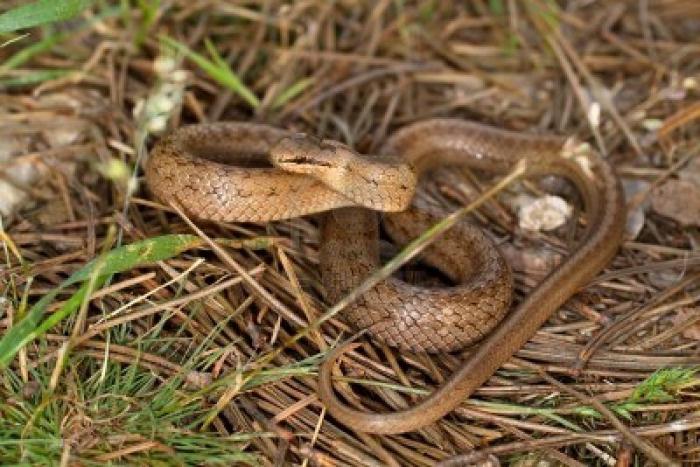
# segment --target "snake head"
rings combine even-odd
[[[349,177],[353,165],[363,164],[363,158],[346,145],[332,140],[323,140],[304,134],[300,133],[282,138],[270,149],[270,162],[276,167],[286,172],[307,175],[320,181],[330,188],[353,199],[348,192],[356,182]]]
[[[333,190],[343,195],[357,205],[381,211],[402,211],[410,204],[414,191],[416,180],[414,172],[402,158],[385,156],[362,156],[346,145],[332,140],[320,140],[304,134],[298,134],[282,138],[270,149],[270,161],[276,167],[287,172],[312,176]]]
[[[310,175],[320,178],[330,171],[342,171],[349,157],[358,157],[351,149],[339,143],[327,140],[323,140],[301,133],[281,138],[270,150],[270,160],[274,166],[287,172]]]

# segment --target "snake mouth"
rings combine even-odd
[[[277,156],[276,161],[277,165],[287,165],[285,164],[294,165],[300,165],[320,167],[325,167],[330,168],[334,166],[331,163],[324,161],[305,156],[292,156],[288,157],[282,156]]]

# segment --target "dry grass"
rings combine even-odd
[[[381,0],[377,2],[146,0],[134,8],[95,5],[76,20],[32,32],[0,49],[0,145],[19,154],[0,165],[3,173],[20,166],[37,168],[41,182],[20,187],[28,197],[21,210],[2,219],[0,336],[21,319],[27,308],[104,250],[169,233],[194,233],[180,214],[153,201],[142,181],[140,169],[159,126],[223,120],[261,121],[337,139],[370,153],[399,125],[434,116],[454,116],[518,130],[580,136],[612,160],[631,191],[630,204],[644,224],[638,235],[626,242],[608,270],[558,312],[505,367],[450,416],[420,432],[382,437],[350,432],[326,416],[315,394],[317,364],[329,347],[352,334],[335,318],[313,327],[325,310],[317,268],[318,230],[314,217],[261,225],[198,223],[204,236],[223,240],[217,255],[203,242],[171,259],[131,268],[89,288],[73,315],[24,347],[0,377],[0,417],[0,460],[34,462],[152,464],[209,464],[218,454],[222,463],[345,465],[430,465],[460,453],[524,466],[538,459],[569,465],[641,465],[650,462],[647,440],[665,457],[688,465],[700,463],[700,395],[692,368],[700,365],[700,346],[688,331],[700,315],[699,233],[643,209],[654,185],[679,173],[700,151],[697,103],[700,87],[700,8],[695,0],[613,1],[478,0],[471,2]],[[410,405],[458,365],[458,356],[403,355],[360,338],[364,344],[343,361],[348,384],[337,383],[340,392],[369,410],[389,410]],[[520,298],[538,282],[546,259],[567,249],[569,234],[532,236],[517,229],[514,215],[494,201],[477,215],[511,254]],[[469,174],[436,182],[437,191],[459,203],[488,183]],[[59,310],[79,288],[74,284],[57,295],[48,312]],[[148,102],[136,118],[133,111],[144,99]]]

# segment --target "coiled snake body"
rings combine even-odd
[[[333,417],[356,430],[388,434],[415,430],[444,416],[487,380],[572,295],[610,262],[623,238],[624,202],[619,182],[608,162],[593,152],[578,153],[571,142],[561,138],[520,134],[459,120],[435,119],[414,123],[393,134],[376,157],[360,157],[341,143],[298,135],[261,124],[221,123],[182,127],[155,145],[145,172],[153,193],[162,200],[175,202],[195,217],[221,221],[271,221],[326,211],[322,226],[321,271],[329,302],[334,302],[361,283],[379,264],[377,209],[394,213],[386,216],[385,229],[400,242],[408,241],[437,221],[431,211],[408,209],[420,174],[432,166],[460,164],[504,174],[524,157],[527,176],[558,175],[567,178],[579,190],[586,213],[586,230],[577,248],[503,320],[511,299],[511,273],[497,250],[479,230],[466,223],[458,224],[424,252],[424,259],[457,283],[455,287],[421,288],[391,278],[379,284],[344,311],[344,320],[357,328],[368,328],[375,338],[402,349],[434,352],[455,350],[484,338],[474,351],[440,388],[412,408],[391,413],[369,413],[350,408],[337,398],[331,385],[331,369],[342,350],[333,352],[320,369],[319,395]]]

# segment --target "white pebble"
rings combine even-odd
[[[532,200],[521,206],[518,213],[519,219],[519,225],[523,230],[538,231],[547,231],[555,229],[564,224],[572,214],[572,207],[561,197],[550,195],[546,195]]]

